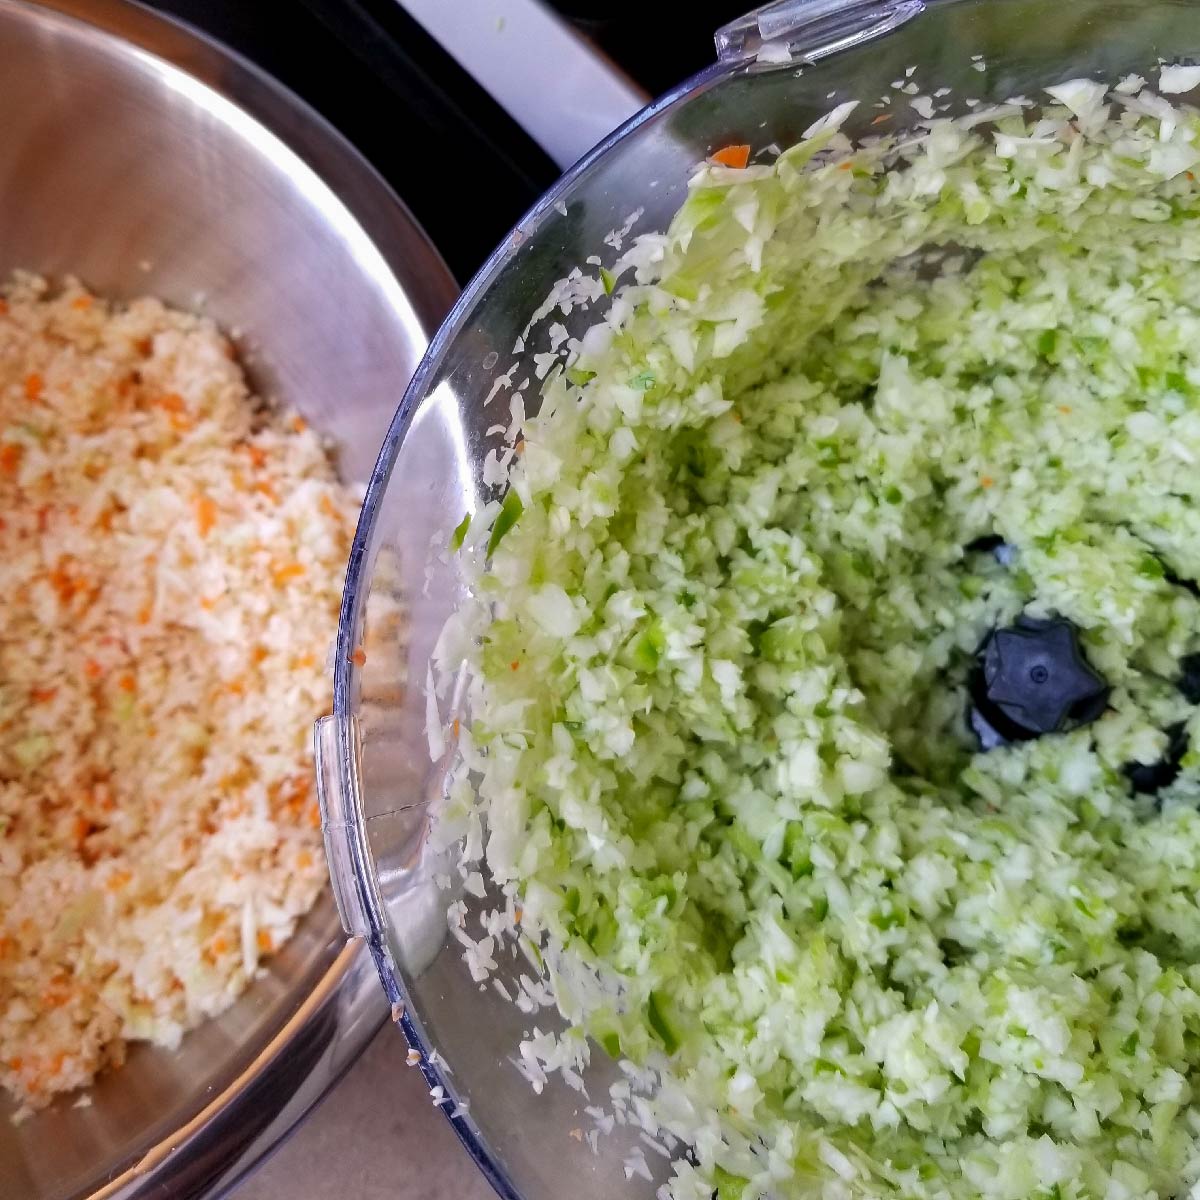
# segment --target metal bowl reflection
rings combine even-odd
[[[100,293],[120,297],[151,293],[182,307],[202,308],[235,334],[257,388],[284,399],[337,441],[344,477],[366,479],[392,413],[433,328],[454,299],[453,279],[410,215],[373,171],[317,116],[247,63],[190,31],[121,0],[56,0],[42,5],[0,0],[0,103],[6,115],[0,147],[0,276],[21,267],[53,276],[75,273]],[[345,940],[333,903],[326,894],[262,977],[227,1013],[190,1034],[177,1052],[134,1046],[126,1066],[101,1078],[82,1109],[67,1098],[14,1127],[8,1102],[0,1099],[0,1196],[33,1200],[165,1197],[182,1200],[225,1189],[265,1153],[337,1078],[373,1033],[387,1012],[370,962]]]

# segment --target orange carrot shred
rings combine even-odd
[[[748,164],[750,153],[750,146],[746,144],[732,144],[721,148],[711,156],[714,161],[728,167],[736,169],[744,169]]]
[[[36,400],[41,396],[44,386],[44,381],[41,375],[35,371],[26,376],[24,383],[24,389],[27,400]]]
[[[519,669],[520,664],[519,660],[513,660],[510,664],[510,670],[515,671]]]
[[[881,113],[874,117],[870,123],[873,126],[883,123],[891,119],[891,114],[885,113]]]
[[[352,662],[360,668],[364,666],[367,660],[365,649],[361,646],[358,646],[351,655]]]
[[[85,311],[91,307],[93,302],[93,297],[89,294],[85,293],[75,297],[71,302],[71,307],[76,310]]]
[[[182,396],[177,393],[172,393],[163,394],[156,402],[158,406],[169,413],[180,414],[186,412],[186,404]]]
[[[94,680],[100,677],[103,673],[103,669],[101,665],[93,659],[87,659],[84,664],[84,673],[87,678]]]
[[[217,509],[213,500],[205,495],[199,495],[194,502],[197,526],[201,537],[206,537],[213,527],[217,516]]]
[[[306,569],[303,564],[292,562],[275,567],[272,572],[273,579],[278,586],[305,575]]]
[[[23,447],[18,443],[4,443],[0,448],[0,471],[6,474],[15,474],[23,455]]]
[[[274,943],[271,934],[266,929],[260,929],[257,933],[257,944],[258,948],[261,953],[270,953],[274,948]]]
[[[984,489],[990,489],[994,484],[994,478],[985,475],[980,478],[980,486]]]
[[[306,421],[302,416],[294,415],[291,421],[291,426],[295,433],[302,433],[309,427]]]
[[[127,693],[134,693],[136,685],[134,678],[131,674],[125,673],[119,678],[118,683],[120,690]]]

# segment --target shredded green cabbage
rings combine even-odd
[[[920,135],[855,147],[831,121],[766,167],[701,169],[667,234],[644,238],[637,270],[613,293],[611,315],[545,383],[478,579],[468,752],[486,832],[486,870],[522,904],[522,934],[538,943],[562,1012],[608,1052],[653,1070],[644,1113],[688,1146],[666,1188],[673,1200],[884,1197],[1103,1200],[1180,1197],[1200,1180],[1200,757],[1197,714],[1175,684],[1180,659],[1200,648],[1200,482],[1200,192],[1197,112],[1154,97],[1071,80],[1041,110],[1002,109],[994,123],[932,119]],[[964,721],[966,672],[982,636],[1022,612],[1068,616],[1112,690],[1109,711],[1091,727],[981,754]],[[1177,721],[1192,739],[1178,778],[1154,800],[1133,794],[1123,765],[1156,760]],[[994,535],[1014,549],[1007,566],[971,543]]]

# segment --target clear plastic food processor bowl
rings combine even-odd
[[[632,233],[663,228],[682,201],[691,166],[727,143],[787,147],[817,117],[845,99],[864,101],[844,128],[861,134],[877,111],[871,107],[913,65],[923,93],[950,86],[958,106],[968,97],[993,103],[1080,75],[1115,80],[1134,70],[1150,76],[1159,58],[1200,60],[1200,4],[1179,0],[906,0],[888,4],[810,0],[769,6],[720,32],[718,63],[650,106],[577,164],[517,226],[468,287],[429,349],[390,427],[370,484],[349,563],[337,647],[334,714],[318,726],[318,766],[331,871],[347,933],[367,940],[397,1019],[431,1087],[445,1088],[445,1110],[462,1139],[500,1195],[528,1200],[652,1195],[653,1184],[625,1177],[620,1128],[593,1152],[577,1131],[590,1126],[582,1097],[554,1079],[537,1095],[509,1060],[525,1030],[551,1027],[552,1009],[528,1018],[490,986],[473,982],[446,924],[446,909],[458,896],[434,881],[446,868],[426,844],[427,812],[441,796],[446,765],[431,762],[426,731],[426,666],[441,627],[465,592],[459,565],[447,548],[458,521],[496,494],[483,480],[485,458],[501,439],[486,430],[509,419],[507,398],[483,406],[499,374],[512,371],[513,384],[530,375],[526,406],[537,404],[533,355],[548,347],[535,336],[515,355],[516,340],[554,283],[594,254],[608,265],[618,254],[604,237],[639,212]],[[589,1091],[604,1098],[606,1058],[597,1052]],[[481,178],[476,203],[487,203],[487,180]]]

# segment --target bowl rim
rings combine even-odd
[[[197,1097],[186,1120],[170,1133],[135,1149],[133,1159],[103,1166],[62,1200],[142,1200],[167,1195],[176,1200],[192,1200],[224,1194],[263,1160],[346,1072],[389,1015],[372,957],[360,938],[345,938],[333,904],[326,893],[330,960],[315,983],[248,1064],[214,1097]],[[311,180],[371,241],[394,288],[393,299],[407,308],[406,319],[428,339],[458,297],[458,285],[442,257],[405,204],[369,162],[318,112],[252,62],[185,22],[128,0],[0,0],[0,11],[67,29],[152,62],[156,70],[181,74],[262,128]]]

